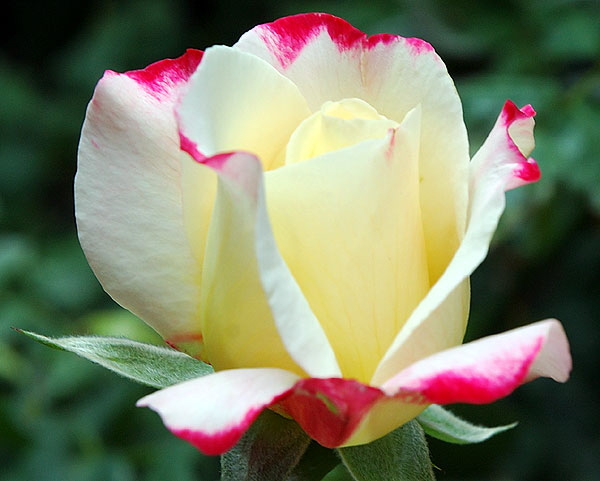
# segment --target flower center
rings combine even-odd
[[[395,128],[400,124],[381,115],[370,105],[365,101],[355,98],[350,98],[334,102],[330,101],[325,102],[318,111],[306,118],[296,129],[291,136],[286,148],[285,157],[285,164],[290,164],[307,160],[325,153],[351,146],[365,140],[384,137],[390,129]]]

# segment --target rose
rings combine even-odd
[[[212,455],[229,450],[263,409],[271,408],[296,420],[311,437],[328,447],[366,443],[382,436],[418,415],[429,404],[492,402],[532,378],[546,375],[564,383],[571,368],[568,344],[560,323],[548,320],[461,346],[468,314],[469,276],[485,256],[504,204],[504,191],[538,179],[540,170],[528,154],[533,148],[533,108],[506,103],[487,140],[469,163],[467,138],[459,99],[443,63],[427,42],[390,35],[367,36],[342,20],[322,13],[287,17],[248,31],[233,48],[218,46],[122,74],[107,71],[95,90],[82,131],[76,187],[76,211],[80,241],[93,270],[111,297],[156,329],[170,345],[212,364],[216,372],[151,394],[137,404],[157,410],[171,431]]]

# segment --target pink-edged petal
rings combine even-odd
[[[388,396],[381,390],[350,379],[333,378],[329,379],[312,379],[299,380],[290,392],[283,396],[278,405],[296,420],[309,436],[324,446],[330,448],[368,443],[384,435],[418,415],[427,406],[413,403],[404,394],[397,397]]]
[[[453,83],[442,61],[429,44],[419,39],[402,37],[395,35],[376,35],[369,37],[342,19],[323,13],[310,13],[286,17],[271,23],[260,25],[243,35],[233,47],[253,54],[267,61],[296,84],[312,111],[317,111],[325,101],[336,101],[346,98],[358,98],[367,102],[386,118],[401,122],[409,111],[420,104],[423,118],[420,147],[421,202],[431,281],[437,280],[448,265],[462,238],[465,229],[467,208],[469,151],[466,129],[462,117],[461,103]]]
[[[150,408],[159,414],[167,428],[177,436],[189,442],[207,455],[218,455],[232,448],[264,408],[273,404],[295,384],[298,378],[295,374],[279,369],[236,369],[212,374],[181,383],[158,391],[139,400],[137,406]]]
[[[248,151],[260,158],[266,170],[282,165],[285,146],[294,129],[310,112],[303,97],[294,84],[265,61],[253,55],[226,46],[215,46],[206,50],[201,64],[190,80],[188,92],[183,96],[178,112],[182,134],[182,147],[195,158],[238,150]]]
[[[265,204],[263,174],[260,162],[256,157],[245,153],[221,154],[203,162],[215,170],[220,179],[206,253],[202,302],[204,307],[203,326],[208,358],[217,369],[241,367],[282,367],[300,373],[305,372],[312,376],[340,376],[340,371],[335,355],[323,330],[278,251],[271,229]]]
[[[528,157],[535,145],[533,134],[535,110],[529,104],[519,109],[512,101],[507,100],[490,134],[471,162],[471,183],[479,183],[481,176],[489,176],[489,171],[495,171],[495,176],[504,183],[504,190],[509,190],[519,186],[539,180],[541,175],[538,165],[533,158]]]
[[[555,320],[546,320],[446,350],[423,359],[410,366],[383,384],[382,389],[390,395],[411,394],[424,403],[446,404],[451,403],[469,403],[478,404],[492,402],[509,394],[520,385],[538,377],[549,377],[559,382],[564,382],[568,379],[572,363],[567,339],[561,324]]]
[[[422,358],[461,343],[468,312],[468,277],[483,260],[487,254],[492,237],[505,206],[505,191],[524,182],[524,172],[538,167],[526,158],[533,146],[533,109],[528,106],[519,111],[511,102],[507,102],[489,137],[474,157],[470,169],[469,202],[469,215],[466,234],[447,269],[413,313],[382,360],[372,380],[373,384],[380,385],[402,369]],[[520,177],[515,177],[515,172],[520,172]]]
[[[119,303],[144,320],[174,345],[196,355],[201,344],[200,328],[196,311],[202,267],[193,259],[184,230],[181,201],[180,176],[180,161],[188,155],[180,151],[176,122],[173,110],[182,89],[200,61],[202,52],[192,50],[177,59],[163,60],[144,69],[123,74],[107,71],[98,84],[88,108],[79,147],[75,192],[76,215],[80,241],[91,267],[107,292]],[[197,189],[207,187],[199,182]]]

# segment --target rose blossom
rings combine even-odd
[[[541,375],[565,382],[571,367],[567,341],[559,321],[548,320],[461,346],[469,310],[469,276],[484,258],[505,203],[504,191],[539,179],[538,165],[528,156],[533,148],[534,109],[507,101],[487,140],[470,162],[460,100],[443,63],[428,43],[418,39],[383,34],[369,37],[339,18],[323,14],[304,14],[254,27],[232,47],[216,46],[123,74],[107,71],[95,90],[82,131],[75,191],[79,237],[90,264],[108,294],[155,329],[172,346],[213,365],[215,373],[152,393],[137,404],[157,410],[170,430],[210,454],[222,453],[233,445],[263,409],[270,408],[296,420],[311,437],[327,447],[367,443],[411,420],[431,403],[488,403],[512,392],[520,384]]]

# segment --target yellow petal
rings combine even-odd
[[[266,173],[267,204],[277,243],[286,262],[322,325],[335,352],[344,376],[365,382],[369,381],[379,361],[410,314],[429,288],[428,273],[419,206],[418,147],[420,123],[419,110],[415,109],[400,127],[382,139],[370,140],[299,163]]]
[[[245,367],[278,367],[287,369],[301,375],[306,374],[319,377],[339,377],[341,373],[332,349],[323,330],[278,251],[270,226],[265,205],[263,175],[259,159],[243,152],[216,156],[205,161],[220,175],[213,218],[210,228],[204,267],[204,282],[202,288],[202,302],[204,309],[202,323],[207,358],[217,370]]]
[[[288,144],[286,152],[286,164],[298,162],[335,150],[353,145],[368,139],[382,138],[387,134],[389,129],[397,127],[398,123],[379,115],[375,109],[365,102],[359,99],[344,99],[337,102],[325,102],[321,109],[303,121],[293,133]]]

